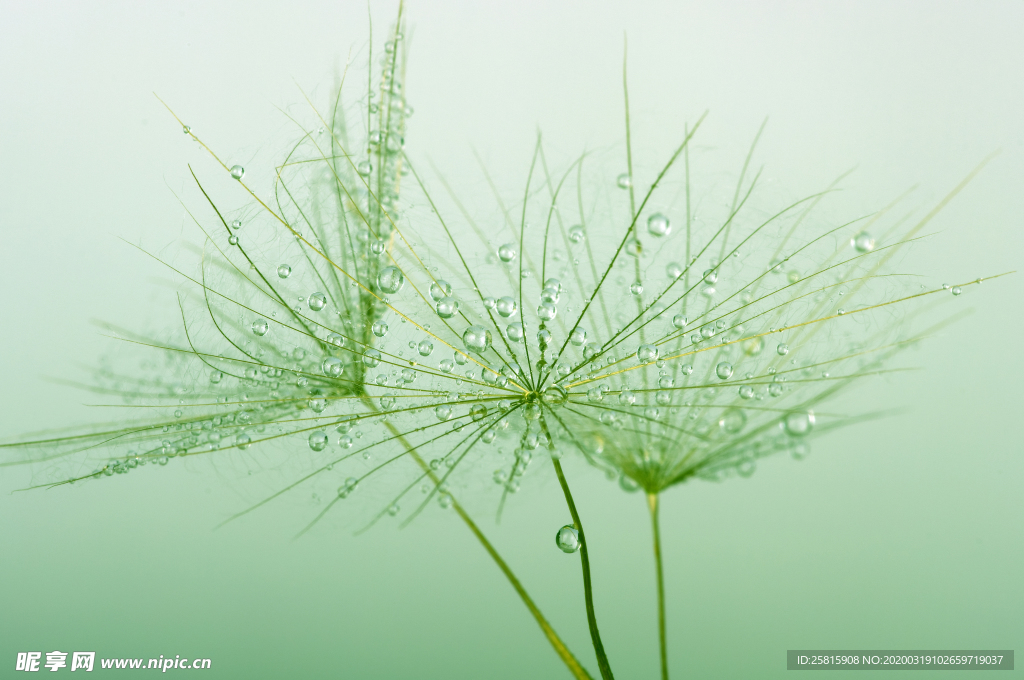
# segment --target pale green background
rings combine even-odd
[[[687,120],[711,109],[703,143],[718,147],[733,169],[764,115],[772,116],[758,157],[784,192],[809,193],[856,164],[836,213],[863,214],[919,182],[915,206],[937,200],[990,151],[1003,152],[933,225],[937,235],[914,250],[903,267],[939,280],[963,281],[1020,267],[1024,241],[1024,135],[1021,131],[1024,3],[886,2],[413,2],[408,6],[412,37],[410,154],[432,158],[462,185],[475,187],[470,143],[519,191],[537,125],[563,156],[621,140],[621,39],[629,31],[633,108],[643,162],[657,163]],[[677,488],[664,502],[673,677],[769,678],[784,675],[786,648],[1013,648],[1024,652],[1021,275],[970,289],[956,304],[976,311],[910,357],[923,370],[867,385],[857,404],[908,405],[909,414],[847,431],[820,442],[806,462],[771,461],[749,480]],[[361,58],[367,32],[363,3],[33,3],[6,1],[0,28],[0,233],[3,252],[0,437],[95,417],[87,395],[41,381],[42,376],[79,376],[77,365],[120,350],[88,323],[94,317],[132,325],[169,323],[176,310],[165,273],[116,237],[172,254],[189,228],[171,192],[185,186],[186,162],[211,169],[150,93],[156,91],[229,158],[266,158],[293,131],[275,106],[301,108],[299,87],[326,94],[351,46]],[[211,528],[245,501],[208,466],[172,465],[162,474],[138,474],[74,488],[7,495],[30,480],[26,470],[0,470],[0,677],[11,675],[16,651],[95,650],[102,656],[188,655],[213,658],[207,677],[481,678],[568,677],[499,573],[454,517],[433,511],[402,532],[388,525],[355,539],[341,519],[293,543],[311,508],[298,497],[214,533]],[[656,677],[653,578],[644,505],[574,461],[568,463],[592,546],[598,610],[608,652],[619,679]],[[576,561],[553,548],[553,531],[568,519],[553,480],[539,474],[516,498],[500,527],[480,518],[553,622],[593,672]],[[392,3],[372,4],[379,36],[393,15]]]

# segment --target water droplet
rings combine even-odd
[[[644,289],[642,282],[636,281],[630,285],[629,291],[630,289],[631,294],[636,295],[641,295]]]
[[[492,338],[490,331],[484,327],[475,325],[467,328],[463,334],[463,340],[467,350],[478,353],[483,353],[489,348]]]
[[[388,324],[382,321],[377,321],[372,324],[371,329],[372,333],[377,337],[384,337],[387,333],[389,329]]]
[[[580,547],[580,543],[578,531],[570,525],[565,525],[558,530],[556,534],[556,544],[559,549],[566,553],[575,553]]]
[[[744,385],[739,388],[739,396],[743,399],[751,399],[754,395],[754,390],[752,386],[748,385]]]
[[[247,434],[241,433],[235,437],[235,444],[238,448],[243,450],[248,449],[251,445],[251,438]]]
[[[441,404],[436,407],[434,411],[436,418],[440,421],[446,421],[451,419],[453,415],[453,407],[448,404]]]
[[[325,307],[327,302],[326,297],[323,293],[317,292],[310,295],[307,302],[310,309],[317,312],[321,310]]]
[[[547,286],[542,290],[540,298],[542,302],[552,303],[553,304],[558,302],[560,297],[560,287]]]
[[[851,245],[859,252],[863,253],[871,251],[875,248],[875,240],[867,231],[862,231],[851,239]]]
[[[952,295],[957,296],[959,296],[962,292],[962,290],[960,286],[952,286],[951,291]]]
[[[517,313],[517,305],[515,301],[512,297],[506,296],[497,300],[495,306],[496,311],[503,317],[510,317]]]
[[[321,431],[314,432],[309,435],[308,442],[309,447],[314,451],[321,451],[327,447],[328,443],[328,437],[326,433]]]
[[[237,180],[241,180],[246,172],[243,167],[239,165],[234,165],[230,170],[231,177]]]
[[[459,303],[457,299],[453,297],[443,297],[436,303],[436,311],[439,317],[444,318],[450,318],[458,312],[459,307]]]
[[[430,355],[433,350],[433,343],[428,340],[422,340],[417,346],[417,350],[420,355],[425,357]]]
[[[284,279],[288,278],[292,271],[292,267],[286,264],[281,264],[277,269],[277,273],[280,279]]]
[[[779,343],[777,346],[777,354],[781,356],[787,355],[789,351],[789,345],[784,343]]]
[[[648,218],[647,223],[648,232],[653,236],[658,237],[669,236],[671,229],[671,225],[669,219],[664,215],[660,213],[655,213]]]
[[[233,220],[230,225],[232,229],[237,230],[241,228],[243,223],[239,220]]]
[[[321,364],[321,369],[324,375],[329,377],[336,378],[340,377],[344,371],[345,365],[343,361],[336,357],[326,357]]]
[[[564,404],[568,398],[568,393],[562,385],[555,384],[546,389],[543,394],[543,399],[545,403],[556,405]]]
[[[358,163],[356,167],[358,174],[364,177],[369,176],[372,172],[372,165],[367,159]]]
[[[638,348],[636,355],[637,358],[640,363],[649,363],[657,360],[658,356],[658,350],[656,346],[649,344],[641,344]]]
[[[228,241],[230,245],[238,245],[239,241],[239,237],[237,235],[233,234],[231,236],[230,234]]]
[[[570,335],[570,340],[571,344],[578,347],[583,345],[586,343],[587,333],[584,328],[577,326]]]
[[[569,233],[569,237],[570,241],[574,244],[578,244],[582,242],[585,238],[585,234],[584,229],[581,225],[576,225],[570,229]]]
[[[363,361],[364,365],[370,368],[374,368],[380,364],[381,358],[381,354],[378,350],[370,348],[371,349],[366,349],[363,355]]]
[[[517,255],[517,248],[515,243],[506,243],[499,247],[497,253],[499,258],[502,262],[509,263],[515,259]]]
[[[616,181],[617,185],[620,189],[628,189],[632,184],[631,178],[629,173],[623,173],[618,176]]]
[[[266,320],[262,319],[257,319],[252,322],[251,329],[254,335],[261,337],[265,336],[269,329],[269,324]]]
[[[538,317],[543,321],[549,321],[554,319],[557,314],[557,308],[552,304],[544,301],[537,309]]]
[[[396,267],[390,266],[381,270],[377,277],[377,284],[379,289],[386,294],[394,294],[400,291],[404,284],[404,274]]]
[[[813,413],[796,412],[786,415],[784,419],[784,427],[786,432],[792,436],[804,436],[810,432],[814,426],[815,420]]]
[[[713,284],[717,282],[718,278],[718,274],[717,270],[713,269],[707,269],[703,274],[703,280],[709,284]]]
[[[183,128],[183,133],[187,135],[191,133],[191,129],[189,125],[184,125]]]
[[[720,362],[716,367],[716,373],[719,378],[723,380],[729,379],[733,374],[734,369],[731,363],[727,362]]]
[[[429,290],[430,295],[433,300],[438,301],[443,298],[451,296],[452,288],[451,284],[443,280],[439,279],[431,283]]]
[[[510,323],[506,328],[506,335],[508,339],[514,342],[518,342],[522,340],[525,334],[522,323],[518,322]]]
[[[210,375],[210,383],[215,384],[220,383],[223,378],[224,374],[220,371],[213,371]]]
[[[746,424],[747,418],[744,412],[738,409],[730,409],[723,414],[719,420],[719,425],[725,433],[735,434],[741,431]]]

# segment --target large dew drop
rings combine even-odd
[[[451,295],[452,289],[451,284],[443,280],[439,279],[430,285],[429,293],[433,300],[438,301]]]
[[[565,525],[558,530],[556,534],[556,544],[559,549],[566,553],[575,553],[580,547],[580,543],[578,531],[570,525]]]
[[[648,344],[641,344],[638,349],[636,355],[638,360],[642,363],[649,363],[658,359],[658,349],[654,345]]]
[[[444,297],[437,301],[436,307],[436,311],[439,317],[444,318],[450,318],[458,312],[459,307],[459,303],[457,299],[453,297]]]
[[[814,413],[806,412],[789,413],[784,420],[784,428],[787,433],[792,436],[801,437],[807,435],[813,428],[815,421]]]
[[[499,247],[497,253],[499,258],[502,262],[509,263],[515,259],[517,255],[517,249],[515,243],[506,243]]]
[[[292,267],[286,264],[281,264],[277,269],[277,273],[280,279],[284,279],[288,278],[292,271]]]
[[[309,435],[308,442],[310,449],[317,452],[325,449],[328,444],[328,435],[320,430]]]
[[[501,316],[506,318],[515,315],[517,312],[517,303],[512,297],[504,296],[496,301],[495,309]]]
[[[253,334],[260,337],[265,336],[269,329],[269,323],[264,319],[257,319],[252,323],[251,328]]]
[[[321,311],[326,305],[326,297],[322,292],[317,292],[310,295],[308,299],[308,306],[313,311]]]
[[[489,348],[492,338],[490,331],[482,326],[470,326],[464,331],[463,338],[467,350],[478,353],[483,353]]]
[[[732,364],[728,362],[720,362],[716,367],[716,373],[719,378],[723,380],[729,379],[733,374],[734,370]]]
[[[656,213],[650,216],[647,221],[648,232],[653,236],[658,237],[669,236],[671,229],[671,225],[669,220],[664,214]]]
[[[377,277],[377,284],[379,289],[386,294],[394,294],[399,292],[404,284],[404,276],[398,268],[393,266],[389,266],[381,270]]]
[[[246,172],[243,167],[239,165],[234,165],[230,170],[231,177],[237,180],[241,180]]]
[[[851,244],[858,252],[865,253],[874,249],[876,243],[874,238],[867,231],[862,231],[851,239]]]

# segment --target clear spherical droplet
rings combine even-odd
[[[680,264],[675,262],[670,262],[666,267],[666,273],[668,277],[673,280],[680,278],[683,275],[684,271],[683,267]]]
[[[394,294],[399,292],[404,284],[404,275],[396,266],[390,266],[383,269],[378,273],[377,280],[377,284],[379,289],[386,294]]]
[[[669,236],[671,229],[671,225],[669,220],[664,214],[656,213],[650,216],[647,221],[648,232],[653,236],[658,237]]]
[[[384,337],[387,333],[389,329],[388,324],[382,321],[378,321],[372,324],[371,329],[372,333],[377,337]]]
[[[235,220],[230,223],[231,228],[235,230],[239,230],[242,226],[242,222],[239,220]]]
[[[243,167],[239,165],[234,165],[230,170],[231,177],[237,180],[241,180],[246,172]]]
[[[268,332],[269,328],[269,323],[264,319],[257,319],[252,322],[251,329],[253,333],[257,336],[262,337]]]
[[[367,159],[358,163],[356,167],[358,174],[364,177],[369,176],[372,172],[372,165]]]
[[[430,295],[433,300],[438,301],[446,297],[451,296],[452,290],[451,284],[443,280],[439,279],[431,283],[429,291]]]
[[[286,264],[281,264],[277,269],[277,273],[280,279],[284,279],[288,278],[292,271],[292,267]]]
[[[496,311],[503,317],[510,317],[517,313],[517,306],[516,302],[512,297],[504,296],[497,300],[495,306]]]
[[[506,243],[499,247],[497,253],[499,258],[502,262],[509,263],[515,259],[517,255],[517,246],[513,243]]]
[[[321,451],[327,447],[328,443],[328,437],[326,433],[321,431],[310,433],[308,440],[309,447],[314,451]]]
[[[574,244],[578,244],[585,240],[585,233],[584,228],[580,225],[576,225],[569,230],[569,237],[570,241]]]
[[[522,340],[525,335],[522,323],[518,322],[510,323],[506,328],[506,335],[508,339],[514,342],[518,342]]]
[[[788,414],[784,420],[784,427],[786,432],[792,436],[806,436],[812,429],[816,420],[813,413],[796,412]]]
[[[432,342],[428,340],[422,340],[417,346],[417,350],[420,355],[425,357],[430,355],[432,352],[434,347]]]
[[[649,344],[641,344],[636,353],[637,360],[643,363],[649,363],[657,360],[658,356],[658,350],[656,346]]]
[[[457,299],[453,297],[444,297],[437,301],[436,307],[436,311],[439,317],[444,318],[450,318],[458,312],[459,307],[459,303]]]
[[[231,236],[230,234],[228,241],[230,245],[238,245],[239,241],[239,237],[237,235],[233,234]]]
[[[720,379],[725,380],[729,379],[733,374],[734,370],[732,364],[728,362],[720,362],[716,367],[716,374]]]
[[[687,318],[683,315],[680,314],[673,316],[672,321],[673,326],[678,329],[684,329],[687,323]]]
[[[616,182],[617,186],[621,189],[627,189],[631,187],[632,183],[629,173],[622,173],[617,177]]]
[[[556,544],[559,549],[566,553],[575,553],[580,547],[580,543],[578,531],[570,525],[565,525],[558,530],[556,534]]]
[[[366,349],[363,355],[363,362],[365,366],[373,368],[379,365],[381,361],[381,353],[375,349]]]
[[[325,307],[327,302],[326,297],[323,293],[317,292],[310,295],[307,302],[309,308],[313,311],[320,311]]]
[[[868,252],[874,249],[876,243],[874,238],[867,231],[862,231],[851,239],[851,245],[859,252],[863,253]]]
[[[777,354],[781,356],[787,355],[789,351],[789,345],[784,343],[779,343],[777,346]]]
[[[959,296],[962,292],[962,290],[960,286],[952,286],[951,291],[952,295],[957,296]]]
[[[743,399],[748,399],[753,398],[754,394],[754,390],[752,386],[748,385],[744,385],[739,388],[739,396]]]
[[[629,289],[631,294],[636,295],[641,295],[644,289],[642,282],[636,281],[631,284]]]
[[[543,321],[549,321],[554,319],[557,313],[557,309],[553,304],[545,302],[538,306],[537,311],[538,317]]]
[[[491,332],[483,326],[470,326],[464,331],[463,340],[466,347],[471,352],[482,353],[488,349],[492,340]]]
[[[570,340],[571,344],[578,347],[584,345],[587,339],[587,333],[584,328],[577,326],[570,335]]]
[[[321,364],[321,369],[324,375],[334,378],[340,377],[344,371],[345,365],[344,361],[336,357],[326,357]]]

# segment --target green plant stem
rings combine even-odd
[[[659,498],[657,494],[649,493],[647,499],[651,516],[653,539],[653,547],[656,569],[658,604],[658,621],[661,673],[662,680],[668,680],[669,676],[668,672],[667,653],[665,604],[663,571],[660,540],[659,511]]]
[[[589,627],[594,649],[603,680],[614,680],[612,672],[600,636],[594,606],[587,541],[573,498],[559,460],[552,459],[553,463],[576,529],[578,533],[583,574],[585,601]]]
[[[567,647],[546,619],[509,566],[461,505],[452,496],[453,508],[491,557],[508,580],[527,608],[558,655],[577,680],[594,680]],[[434,472],[413,447],[390,421],[385,421],[386,427],[397,436],[416,463],[431,477],[436,485],[439,481]]]

